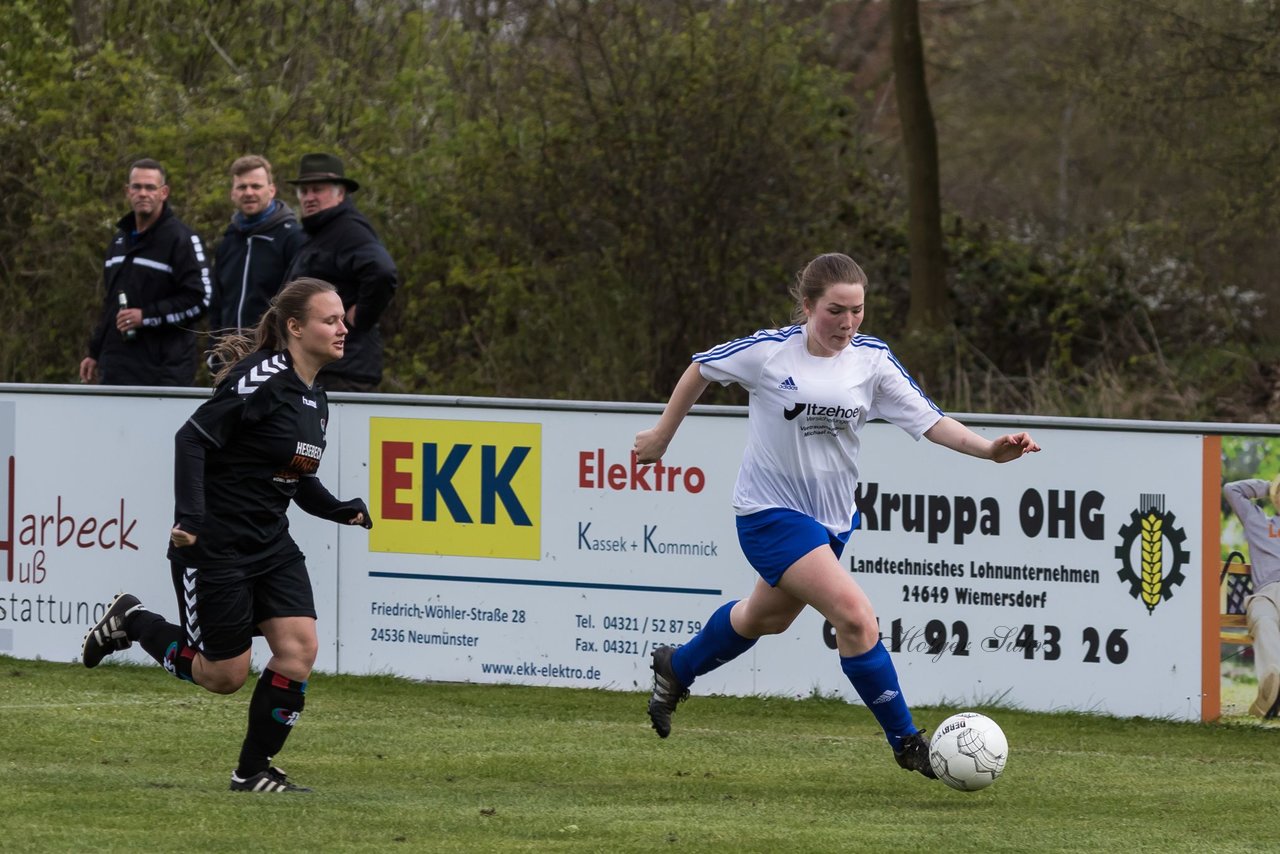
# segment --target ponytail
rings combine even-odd
[[[214,377],[215,386],[220,385],[239,361],[251,353],[261,351],[279,352],[287,349],[289,339],[288,320],[293,319],[305,324],[311,298],[318,293],[337,290],[329,282],[313,278],[298,278],[287,284],[277,293],[260,319],[252,337],[237,332],[220,338],[210,351],[214,363],[222,366]]]

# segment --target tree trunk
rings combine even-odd
[[[942,230],[937,139],[927,88],[917,0],[891,0],[892,51],[896,94],[902,129],[909,194],[909,226],[910,294],[907,328],[909,335],[931,334],[943,330],[951,321]]]
[[[73,0],[72,7],[72,29],[73,45],[78,48],[83,48],[95,42],[98,36],[98,27],[95,20],[101,13],[96,4],[89,0]]]

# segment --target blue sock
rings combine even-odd
[[[755,645],[757,639],[748,639],[738,634],[731,625],[730,612],[737,599],[718,608],[694,638],[676,650],[672,657],[672,667],[675,674],[684,686],[690,686],[696,677],[706,673],[739,656]]]
[[[911,715],[901,691],[897,674],[890,655],[880,641],[869,650],[861,655],[840,658],[841,667],[860,697],[874,715],[884,731],[888,741],[895,750],[899,749],[903,738],[916,732]]]

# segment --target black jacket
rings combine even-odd
[[[356,322],[347,335],[343,358],[326,366],[319,375],[321,383],[326,376],[338,376],[352,380],[377,384],[381,380],[383,367],[381,336],[377,322],[392,299],[397,285],[397,271],[394,263],[369,222],[347,199],[342,204],[303,218],[302,224],[309,238],[299,251],[287,275],[288,280],[306,276],[328,281],[336,287],[346,310],[356,305]]]
[[[103,385],[191,386],[194,381],[196,365],[196,341],[195,322],[208,307],[211,288],[208,261],[200,237],[175,216],[166,201],[157,222],[141,234],[133,235],[136,217],[132,211],[117,223],[118,231],[107,248],[104,269],[103,311],[92,333],[88,348],[89,356],[97,361]],[[142,309],[143,322],[132,341],[126,340],[115,326],[119,293],[124,292],[129,307]]]
[[[214,285],[209,314],[210,331],[250,329],[254,327],[285,280],[285,276],[298,250],[306,238],[294,212],[287,204],[277,199],[271,212],[259,222],[247,226],[241,213],[235,215],[215,250]]]

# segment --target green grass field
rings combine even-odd
[[[992,789],[959,793],[898,768],[868,711],[831,699],[693,697],[679,709],[672,738],[662,741],[650,731],[640,693],[429,683],[382,677],[314,676],[305,713],[278,763],[314,794],[256,795],[226,791],[243,730],[249,689],[231,697],[211,696],[154,668],[105,664],[97,669],[0,657],[1,770],[0,851],[353,851],[809,852],[863,851],[996,852],[1115,851],[1256,852],[1280,848],[1280,729],[1244,721],[1207,725],[986,709],[1004,727],[1012,747],[1007,771]],[[919,708],[917,721],[931,728],[956,709]]]

